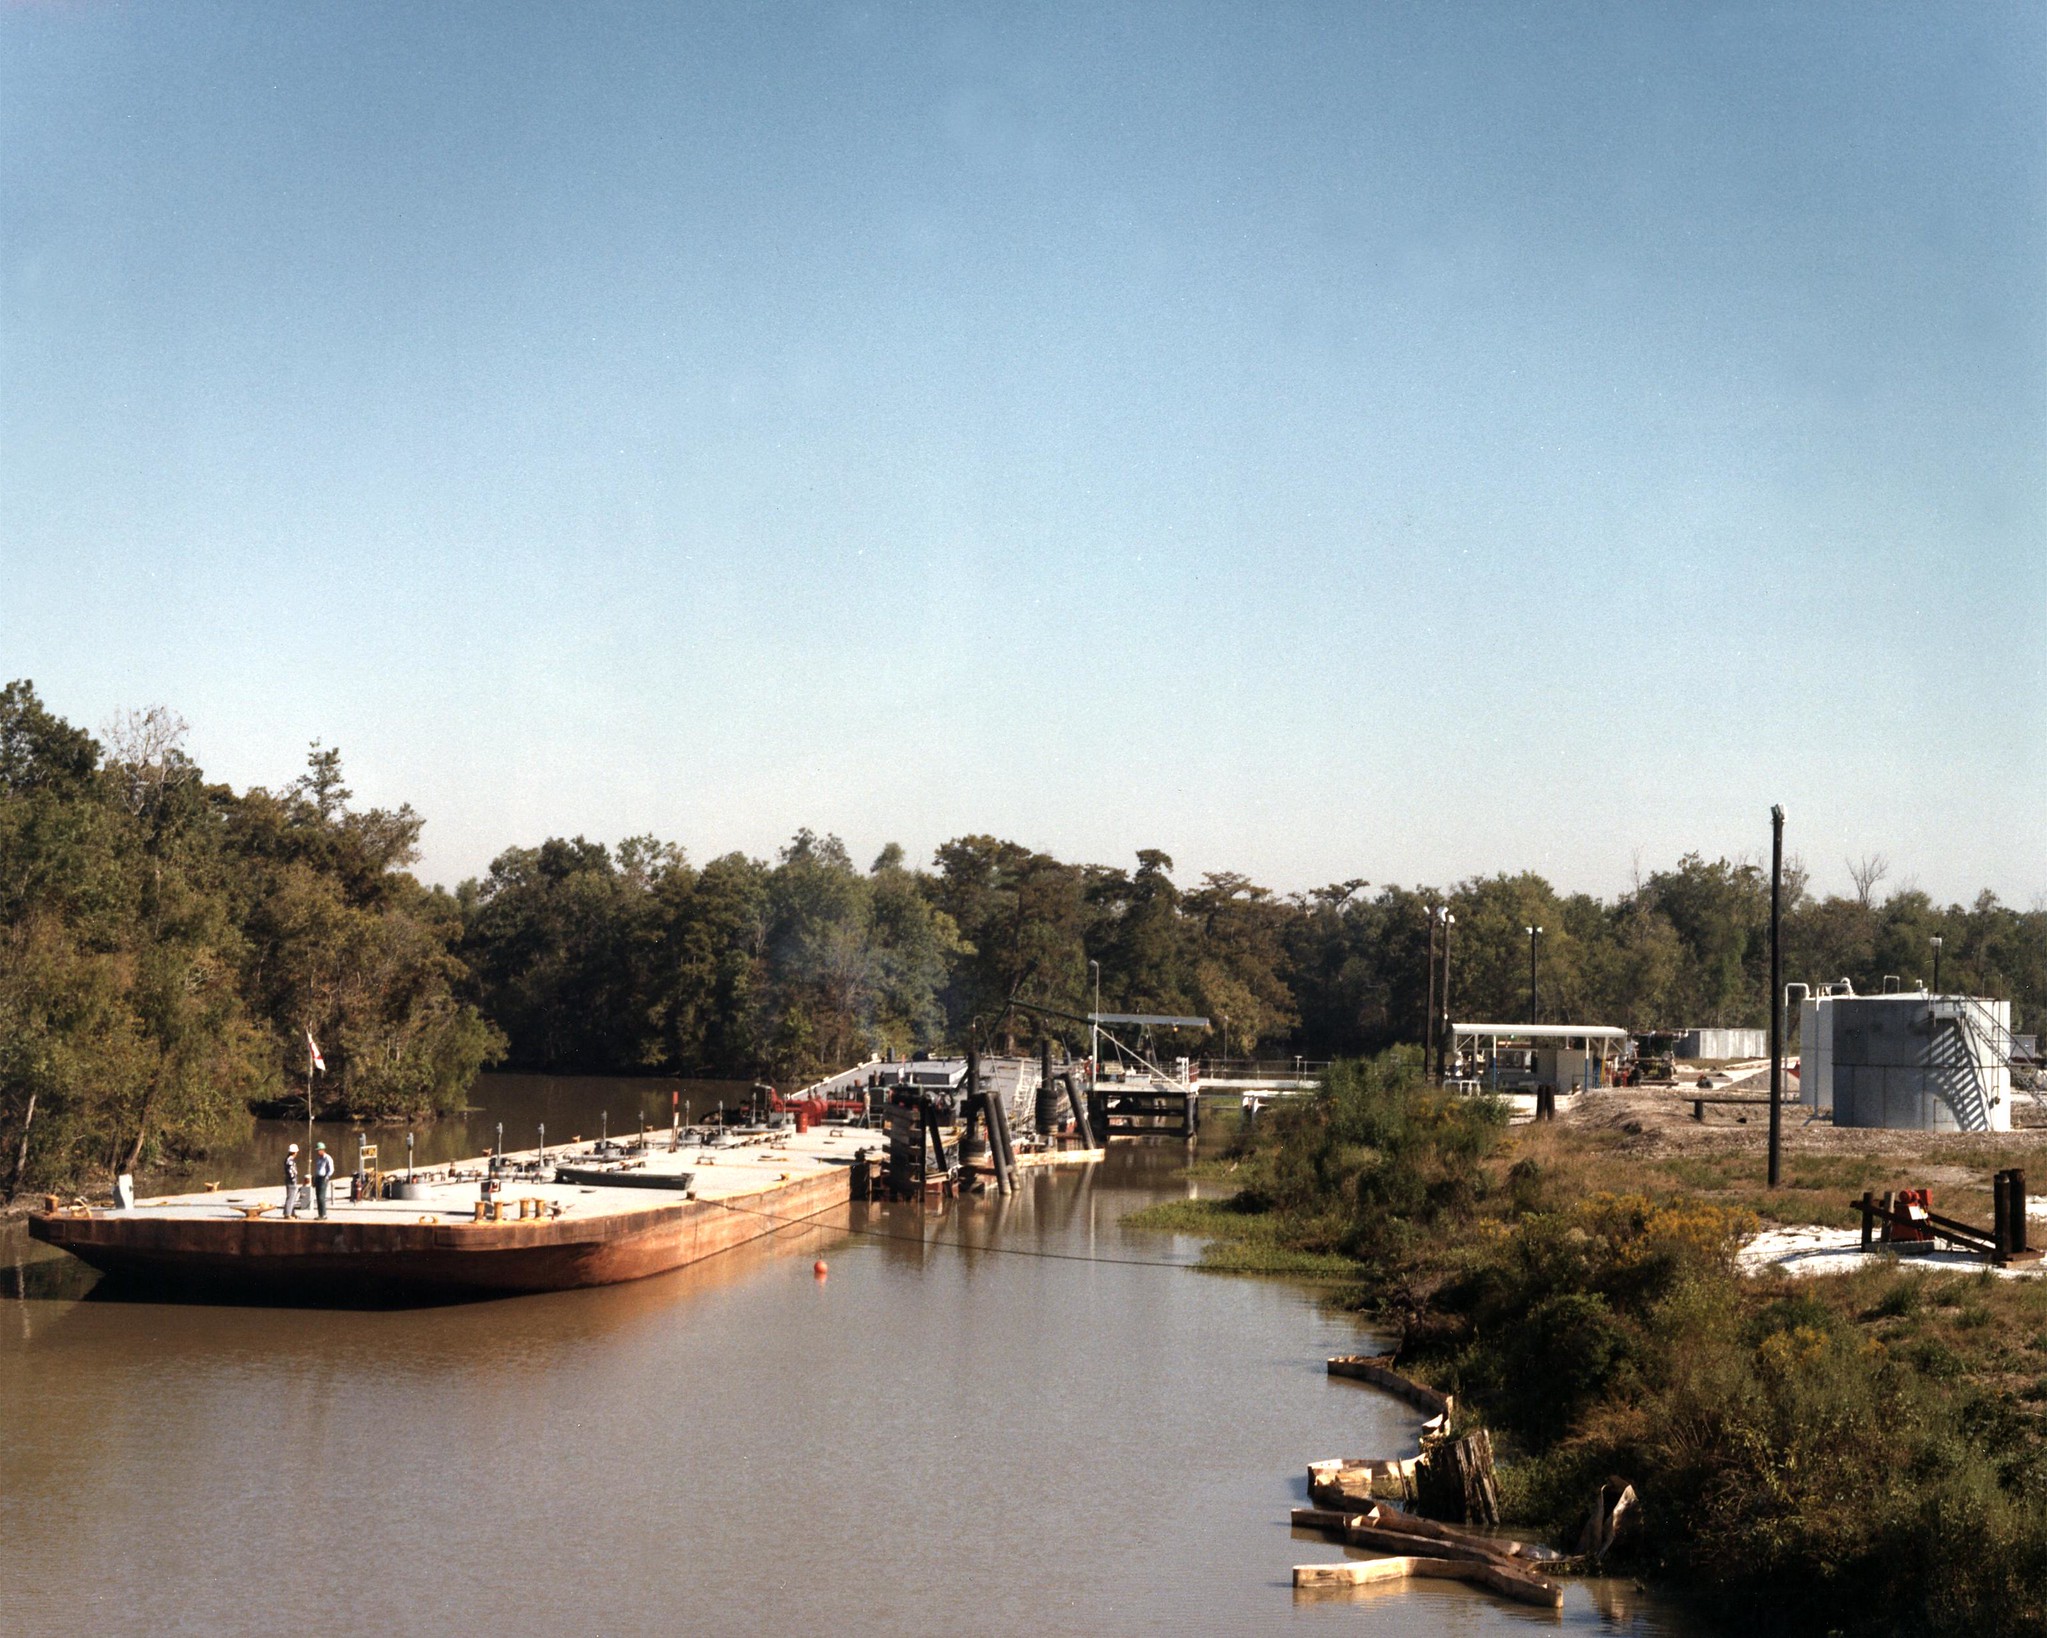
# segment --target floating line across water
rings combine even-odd
[[[921,1246],[943,1246],[964,1250],[1030,1258],[1094,1264],[1172,1269],[1197,1272],[1260,1274],[1260,1270],[1236,1270],[1202,1263],[1157,1259],[1114,1258],[1020,1247],[984,1245],[940,1237],[929,1238],[882,1230],[845,1225],[835,1225],[836,1232]],[[792,1217],[743,1206],[724,1200],[712,1200],[704,1202],[732,1211],[742,1212],[788,1226],[826,1227],[816,1221],[824,1212],[805,1217]],[[1337,1276],[1277,1273],[1270,1276],[1305,1283],[1348,1285],[1358,1284],[1362,1276]]]

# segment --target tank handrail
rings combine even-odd
[[[2046,1102],[2035,1085],[2022,1083],[2017,1040],[2014,1031],[1999,1020],[1993,1007],[1976,997],[1956,995],[1934,997],[1935,1008],[1945,1005],[1955,1008],[1952,1015],[1965,1031],[1974,1032],[1980,1030],[1986,1035],[1993,1054],[2007,1072],[2010,1092],[2014,1095],[2024,1093],[2037,1107]],[[2030,1062],[2023,1069],[2029,1080],[2034,1066]]]
[[[1999,1020],[1994,1009],[1978,997],[1956,995],[1934,997],[1936,1005],[1947,1004],[1958,1009],[1955,1015],[1960,1018],[1966,1013],[1974,1024],[1985,1031],[1996,1054],[2010,1068],[2018,1055],[2015,1033]]]

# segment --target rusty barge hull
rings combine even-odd
[[[36,1214],[28,1219],[31,1237],[68,1251],[111,1278],[160,1290],[283,1296],[302,1303],[329,1300],[426,1300],[531,1293],[632,1281],[677,1269],[814,1218],[850,1201],[850,1171],[838,1167],[738,1198],[681,1200],[643,1209],[528,1221],[395,1223],[339,1220],[152,1217],[128,1212]]]

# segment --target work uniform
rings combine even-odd
[[[334,1163],[331,1155],[323,1149],[315,1152],[313,1167],[313,1178],[318,1218],[325,1219],[328,1214],[329,1186],[334,1172]]]
[[[295,1154],[287,1154],[284,1165],[285,1198],[283,1210],[283,1217],[290,1218],[295,1217],[299,1185],[297,1158]]]

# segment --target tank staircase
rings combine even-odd
[[[2016,1039],[1991,1009],[1972,996],[1941,996],[1931,999],[1933,1033],[1930,1048],[1931,1061],[1949,1090],[1949,1101],[1963,1130],[1972,1132],[1992,1130],[1992,1110],[2008,1090],[2014,1097],[2021,1091],[2038,1106],[2038,1093],[2024,1084],[2025,1069]],[[2001,1088],[1993,1083],[2000,1070],[2007,1085]],[[1994,1066],[1986,1077],[1985,1064]]]

